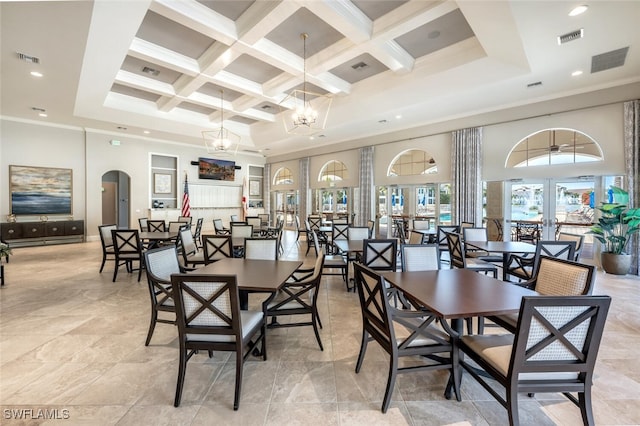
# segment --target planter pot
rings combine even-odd
[[[605,272],[612,274],[619,275],[626,275],[630,269],[631,263],[631,255],[626,254],[601,253],[601,263],[603,268]]]

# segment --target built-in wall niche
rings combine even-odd
[[[177,170],[178,156],[151,153],[150,158],[150,208],[177,208],[178,180]]]
[[[260,166],[249,165],[248,168],[248,208],[263,208],[264,206],[263,200],[264,194],[263,177],[264,171],[264,167]]]

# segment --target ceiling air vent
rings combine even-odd
[[[273,108],[269,105],[264,105],[260,107],[261,109],[266,110],[270,110]]]
[[[39,58],[38,58],[34,56],[27,55],[19,52],[17,52],[18,58],[21,60],[23,60],[30,63],[39,64],[40,62]]]
[[[583,38],[584,34],[584,29],[580,29],[563,35],[558,36],[558,44],[561,45],[574,40],[578,39]]]
[[[540,86],[542,85],[542,82],[540,81],[538,81],[533,83],[527,84],[527,88],[530,88]]]
[[[157,70],[147,66],[144,66],[142,70],[143,73],[149,74],[153,76],[158,76],[160,72]]]
[[[593,56],[591,66],[591,73],[594,73],[622,66],[625,64],[626,58],[628,51],[629,47],[619,49]]]
[[[359,62],[351,66],[353,69],[359,71],[367,67],[369,65],[363,62]]]

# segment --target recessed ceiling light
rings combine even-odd
[[[582,75],[583,73],[583,71],[581,70],[577,70],[573,72],[572,73],[571,75],[575,77],[576,76]]]
[[[309,139],[310,140],[314,140],[315,139],[314,136],[310,136]]]
[[[150,134],[150,131],[146,130],[144,130],[143,133],[146,134]]]
[[[39,113],[38,115],[41,117],[46,117],[49,116],[45,113]]]
[[[43,74],[37,71],[31,71],[30,74],[35,77],[43,77]]]
[[[589,7],[585,5],[581,5],[576,7],[570,11],[569,16],[576,16],[581,14],[585,12],[588,8]]]
[[[397,119],[401,119],[402,117],[403,116],[399,114],[394,117]]]

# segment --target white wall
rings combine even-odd
[[[314,189],[319,188],[324,188],[328,187],[327,183],[318,181],[322,168],[330,161],[335,160],[340,161],[345,164],[347,171],[347,177],[340,183],[336,182],[337,187],[359,187],[359,163],[360,161],[359,150],[351,150],[349,151],[343,151],[338,154],[319,155],[311,158],[309,168],[309,180],[310,188]]]
[[[484,126],[483,131],[483,181],[498,181],[519,178],[552,178],[575,177],[585,175],[624,175],[623,104],[613,104],[600,107],[545,116],[496,125]],[[510,152],[520,140],[537,131],[558,127],[575,129],[589,136],[599,144],[603,152],[604,161],[586,163],[513,168],[505,168],[506,160]]]
[[[64,168],[72,169],[72,201],[73,219],[85,219],[85,182],[84,135],[80,128],[66,127],[38,126],[26,122],[2,120],[0,126],[0,220],[4,221],[10,210],[9,171],[9,165]],[[34,217],[26,216],[21,216],[19,221],[39,220],[39,215]],[[49,220],[55,220],[59,216],[51,215]],[[60,216],[59,219],[69,219],[69,216]]]
[[[410,140],[380,145],[376,146],[374,152],[374,181],[376,186],[403,184],[414,184],[429,183],[450,182],[451,178],[451,134],[442,134],[422,137]],[[387,176],[387,172],[390,166],[400,154],[410,149],[424,150],[431,154],[436,162],[438,172],[434,174],[410,176]]]
[[[178,156],[178,174],[180,181],[178,188],[179,205],[181,204],[183,179],[186,170],[190,183],[215,186],[242,186],[248,171],[248,164],[264,165],[264,157],[237,154],[239,155],[229,158],[216,157],[200,147],[119,134],[76,128],[45,126],[37,123],[19,122],[4,117],[1,122],[0,157],[0,185],[3,189],[0,198],[0,217],[4,218],[9,212],[8,173],[8,165],[47,166],[73,169],[73,216],[77,219],[84,219],[87,239],[98,239],[97,227],[101,224],[102,174],[112,170],[121,170],[131,178],[130,197],[130,225],[137,228],[137,218],[147,216],[150,205],[151,176],[150,169],[150,152]],[[199,180],[197,167],[189,164],[201,157],[229,159],[242,167],[236,171],[234,182]],[[212,229],[212,220],[216,212],[208,208],[206,222]],[[113,146],[108,143],[112,138],[121,141],[120,146]],[[199,212],[194,208],[194,217]]]

